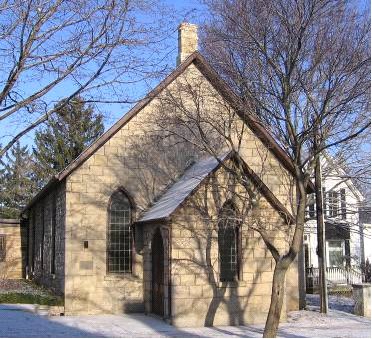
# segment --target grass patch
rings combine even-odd
[[[0,303],[17,304],[34,304],[54,306],[63,306],[64,302],[63,298],[58,296],[40,295],[35,295],[27,293],[10,292],[6,293],[0,294]]]

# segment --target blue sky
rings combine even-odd
[[[167,6],[169,6],[173,15],[174,26],[173,31],[167,40],[166,45],[170,46],[170,50],[168,52],[166,60],[167,64],[170,68],[176,68],[176,63],[178,44],[177,26],[184,21],[197,24],[201,23],[204,17],[203,12],[205,10],[205,6],[198,0],[164,0],[163,3]],[[105,122],[105,127],[108,128],[118,119],[130,109],[134,105],[128,104],[121,105],[110,105],[104,107],[106,117]],[[159,79],[151,83],[149,88],[149,84],[139,83],[133,87],[134,96],[141,98],[148,93],[149,89],[154,87],[161,81]]]
[[[174,1],[170,0],[164,0],[163,3],[171,8],[170,12],[172,16],[169,21],[172,22],[171,31],[164,44],[169,47],[165,54],[165,61],[168,68],[175,68],[177,53],[177,25],[183,21],[195,23],[199,23],[203,16],[202,12],[204,7],[198,0],[178,0]],[[111,104],[105,105],[101,104],[98,108],[105,115],[105,129],[109,128],[117,120],[127,112],[133,104]],[[127,90],[133,98],[138,99],[142,97],[148,92],[149,88],[153,88],[160,79],[153,81],[149,81],[132,85]],[[0,123],[1,137],[0,142],[4,145],[19,128],[14,121],[7,120]],[[72,92],[70,87],[67,92],[65,87],[69,87],[68,83],[58,87],[48,98],[50,101],[56,101]],[[34,132],[30,132],[20,140],[22,145],[28,144],[31,147],[33,143]],[[34,86],[31,81],[26,85],[25,92],[32,90]],[[40,85],[41,80],[36,82]]]
[[[186,21],[198,24],[201,23],[205,16],[204,12],[205,8],[199,0],[164,0],[163,3],[172,8],[171,12],[172,16],[171,20],[174,27],[171,28],[172,32],[167,39],[166,44],[170,49],[164,52],[166,56],[165,61],[170,68],[174,68],[175,66],[177,54],[177,25],[183,21]],[[117,120],[127,112],[133,104],[111,104],[109,105],[100,105],[99,108],[105,116],[105,129],[109,128]],[[159,80],[145,83],[138,83],[133,85],[128,88],[132,96],[138,99],[144,96],[148,91],[150,87],[154,87]],[[0,123],[1,135],[4,136],[9,132],[9,139],[14,126],[9,126],[9,122],[5,122],[5,125]],[[34,133],[30,133],[20,141],[23,144],[27,144],[31,146],[33,142]],[[362,0],[358,3],[361,8],[370,7],[369,1]],[[58,92],[62,97],[64,93],[64,88],[60,88]],[[4,143],[6,138],[0,141]]]

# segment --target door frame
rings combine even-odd
[[[159,226],[155,231],[152,236],[151,243],[151,313],[155,314],[162,317],[166,316],[165,300],[166,296],[165,297],[166,290],[165,269],[166,254],[165,247],[165,243],[163,235]],[[161,281],[162,287],[161,314],[155,311],[156,308],[154,307],[155,301],[154,302],[155,297],[154,288],[154,251],[155,245],[154,247],[154,242],[156,238],[161,239],[162,245],[161,243],[162,254],[160,259],[160,263],[162,257],[162,277]]]

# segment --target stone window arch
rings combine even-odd
[[[108,208],[108,220],[107,243],[107,272],[115,274],[132,273],[133,242],[133,232],[132,228],[133,206],[129,197],[125,190],[120,188],[113,193],[110,198]]]

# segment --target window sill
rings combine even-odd
[[[223,287],[230,288],[235,288],[246,285],[245,284],[245,281],[238,280],[226,282],[219,281],[217,287],[218,288],[225,288]]]

